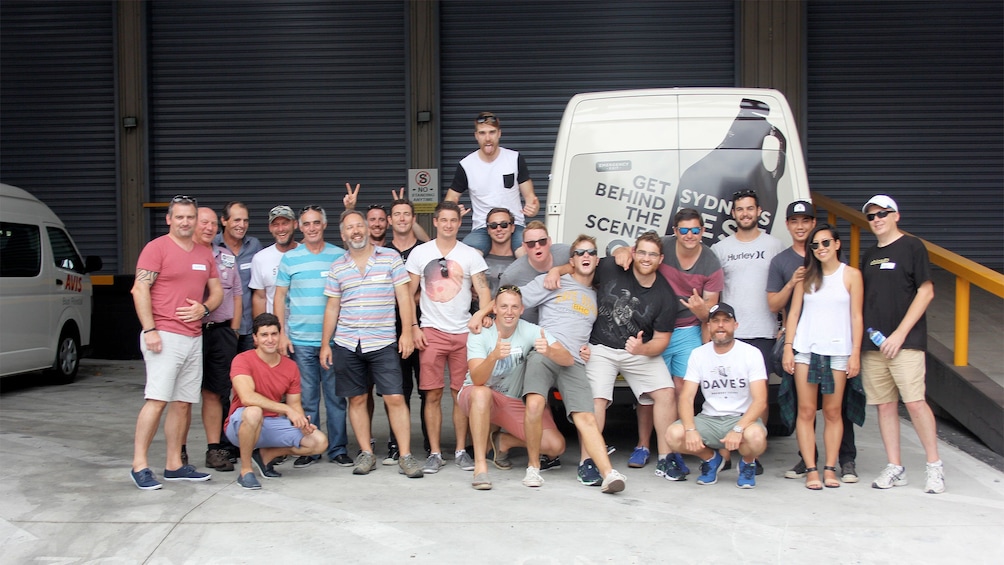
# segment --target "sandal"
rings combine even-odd
[[[814,466],[815,467],[805,468],[806,477],[805,488],[816,491],[822,490],[823,486],[819,479],[818,468]],[[810,475],[815,474],[816,478],[811,480]]]
[[[834,466],[824,466],[824,486],[827,488],[838,488],[842,485],[837,477],[838,469]],[[833,473],[833,477],[827,476],[828,473]]]

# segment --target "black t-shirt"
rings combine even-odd
[[[417,241],[410,247],[403,250],[397,248],[393,243],[393,239],[387,243],[387,247],[396,250],[401,256],[402,262],[406,262],[410,254],[421,242]],[[395,310],[396,320],[395,322],[397,335],[400,336],[402,332],[402,323],[399,310],[396,306]],[[416,303],[416,313],[417,317],[416,322],[421,318],[420,308]]]
[[[864,252],[860,263],[864,285],[864,296],[863,319],[865,328],[872,327],[887,336],[895,330],[904,318],[920,286],[931,279],[931,274],[928,253],[922,242],[915,237],[904,235],[892,243],[884,247],[875,246]],[[903,344],[904,349],[926,350],[927,342],[926,313],[914,325]],[[863,350],[878,350],[867,337],[863,341]]]
[[[598,315],[590,337],[590,343],[603,345],[617,349],[623,349],[628,338],[643,331],[643,341],[649,341],[655,331],[672,332],[677,311],[675,294],[666,280],[658,272],[651,288],[644,288],[637,280],[632,269],[625,271],[617,265],[612,257],[605,257],[599,261],[594,280],[597,289]]]

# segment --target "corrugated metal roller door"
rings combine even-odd
[[[404,3],[288,2],[219,3],[164,1],[149,4],[149,42],[152,200],[165,201],[175,194],[189,194],[218,210],[227,201],[238,199],[248,203],[251,213],[251,233],[271,242],[264,217],[272,206],[281,202],[297,209],[309,203],[319,203],[329,210],[329,240],[338,241],[336,223],[347,181],[362,183],[374,199],[389,200],[389,189],[404,185],[406,164],[404,18]],[[163,209],[154,213],[153,225],[161,231]]]
[[[116,164],[113,5],[109,2],[5,2],[0,19],[0,99],[0,129],[0,181],[26,189],[47,204],[66,224],[83,254],[102,256],[105,272],[118,272],[118,224],[116,207]]]
[[[501,118],[503,134],[501,144],[524,153],[539,197],[544,203],[556,134],[564,107],[573,95],[581,92],[660,87],[711,86],[735,86],[735,7],[733,1],[683,2],[610,2],[595,0],[575,2],[525,2],[493,3],[442,1],[440,9],[441,52],[442,182],[444,191],[450,186],[459,159],[478,147],[473,137],[473,120],[479,111],[492,110]]]
[[[808,161],[811,186],[857,208],[873,193],[889,193],[902,206],[902,228],[995,269],[1004,267],[1004,221],[1004,80],[1004,11],[997,0],[989,2],[809,2],[808,8]]]

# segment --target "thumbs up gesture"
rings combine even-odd
[[[630,354],[640,354],[640,349],[643,344],[643,332],[639,331],[637,335],[629,337],[625,345],[625,350]]]
[[[495,350],[498,359],[502,359],[508,357],[511,351],[511,343],[506,341],[502,340],[501,334],[499,334]]]
[[[540,337],[535,339],[534,346],[536,351],[542,355],[545,355],[548,348],[548,343],[547,339],[545,335],[545,331],[542,327],[540,330]]]

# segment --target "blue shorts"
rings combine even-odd
[[[336,394],[347,398],[367,394],[374,384],[379,395],[403,395],[403,387],[400,364],[401,358],[395,343],[375,351],[363,353],[358,345],[355,351],[351,351],[337,344],[332,347],[334,373],[336,374],[335,386]]]
[[[254,447],[258,448],[291,447],[299,447],[303,437],[302,431],[291,424],[286,417],[273,416],[263,418],[260,436]],[[239,446],[239,436],[238,432],[241,424],[244,407],[239,407],[228,419],[225,435],[233,445]]]
[[[685,376],[690,355],[693,350],[702,345],[702,337],[701,325],[682,328],[674,328],[670,343],[661,355],[672,376],[681,377]]]
[[[463,239],[463,243],[476,249],[485,255],[490,251],[492,243],[491,239],[487,232],[486,228],[483,227],[472,231]],[[511,247],[514,252],[522,246],[524,226],[516,225],[511,240]]]

